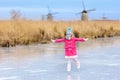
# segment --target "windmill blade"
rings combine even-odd
[[[48,16],[48,14],[44,15],[47,16]]]
[[[87,10],[87,12],[96,11],[96,9],[89,9],[91,10]]]
[[[107,17],[102,17],[103,20],[107,19]]]
[[[48,13],[51,13],[50,7],[48,5],[47,9],[48,7]]]
[[[86,10],[85,5],[83,0],[82,1],[83,9]]]
[[[60,14],[58,12],[54,12],[50,14],[53,14],[51,15]]]
[[[83,13],[81,12],[77,12],[79,13],[75,13],[75,15],[78,15]]]

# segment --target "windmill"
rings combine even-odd
[[[107,18],[103,12],[102,18],[101,16],[102,20],[107,20],[108,18],[108,16]]]
[[[55,16],[52,16],[58,13],[56,12],[52,13],[52,12],[48,6],[48,14],[46,15],[47,17],[47,21],[53,21],[53,17]]]
[[[82,1],[83,11],[78,13],[78,14],[82,14],[81,19],[83,21],[87,21],[88,19],[88,12],[95,11],[97,9],[94,9],[86,10],[86,8],[83,0]]]

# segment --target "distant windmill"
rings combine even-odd
[[[53,17],[55,16],[52,16],[59,13],[56,12],[52,13],[52,12],[48,6],[48,14],[46,15],[47,17],[47,21],[53,21]]]
[[[83,0],[82,0],[83,10],[83,11],[78,13],[78,14],[82,14],[81,19],[83,21],[87,21],[88,19],[88,12],[95,11],[97,9],[94,9],[86,10],[86,8]]]
[[[104,13],[101,18],[103,19],[101,20],[107,20],[108,19],[105,15]]]

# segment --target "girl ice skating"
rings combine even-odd
[[[80,68],[80,63],[77,58],[78,56],[76,52],[76,42],[83,42],[87,40],[88,39],[82,38],[78,38],[74,37],[74,35],[71,28],[69,26],[67,29],[65,38],[53,40],[51,41],[57,43],[64,42],[65,44],[65,58],[68,59],[67,68],[68,73],[70,70],[71,72],[71,62],[72,60],[75,61],[75,62],[77,66],[77,68]]]

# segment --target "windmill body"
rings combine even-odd
[[[84,21],[88,21],[88,17],[87,12],[88,11],[84,10],[82,12],[81,20]]]
[[[48,13],[47,18],[48,21],[53,21],[53,17],[51,13]]]

